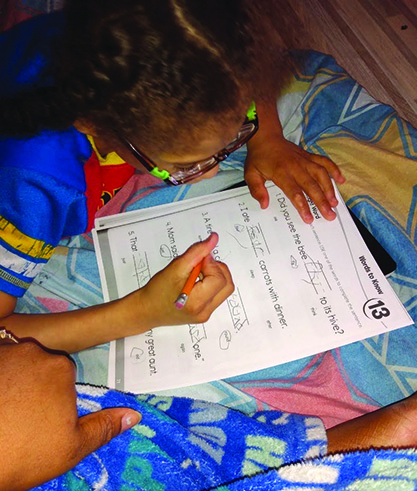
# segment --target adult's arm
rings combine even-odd
[[[0,467],[0,491],[24,491],[44,483],[68,471],[89,454],[140,421],[141,415],[132,409],[126,408],[107,409],[78,418],[76,405],[75,372],[74,364],[64,355],[50,354],[34,343],[26,342],[17,345],[0,342],[0,452],[2,456],[2,463]]]

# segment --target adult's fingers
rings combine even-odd
[[[103,410],[84,416],[79,419],[79,444],[74,457],[78,462],[88,455],[107,443],[112,439],[141,421],[141,416],[138,412],[128,408],[112,408]]]

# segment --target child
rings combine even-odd
[[[43,316],[14,314],[16,299],[24,293],[63,236],[80,234],[90,229],[103,195],[110,196],[132,175],[134,168],[151,173],[174,185],[212,177],[225,153],[249,138],[245,177],[252,194],[264,209],[269,204],[264,182],[271,179],[286,193],[307,223],[313,220],[302,190],[310,196],[327,220],[335,217],[332,207],[337,205],[329,175],[341,184],[344,179],[338,167],[326,158],[309,154],[284,139],[274,100],[287,74],[284,52],[256,6],[241,1],[121,0],[68,0],[64,12],[36,18],[20,25],[0,37],[0,177],[3,187],[0,209],[0,322],[19,337],[32,336],[48,347],[73,352],[118,338],[140,333],[157,326],[206,321],[212,312],[234,290],[228,267],[211,259],[210,252],[219,240],[215,233],[204,242],[195,245],[151,280],[145,287],[118,301],[73,312]],[[194,266],[203,259],[203,280],[194,288],[186,307],[181,311],[175,309],[174,301]],[[253,100],[256,104],[260,130],[242,134],[240,129]]]

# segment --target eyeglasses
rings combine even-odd
[[[149,173],[158,178],[164,180],[167,184],[175,186],[186,184],[195,179],[208,172],[249,141],[258,130],[259,124],[254,103],[252,103],[246,118],[235,139],[231,142],[223,149],[208,159],[203,160],[190,165],[183,169],[174,172],[170,174],[167,170],[160,170],[154,162],[132,144],[127,138],[121,137],[121,141],[132,154],[145,168]]]

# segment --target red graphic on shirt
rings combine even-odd
[[[131,178],[134,173],[134,168],[125,162],[124,164],[101,166],[102,186],[102,193],[100,202],[98,209],[105,205],[124,185]]]
[[[134,173],[134,168],[127,163],[114,165],[101,166],[98,158],[94,150],[84,167],[87,188],[85,193],[87,200],[88,224],[86,232],[90,231],[93,227],[96,212],[110,200],[124,185]]]

